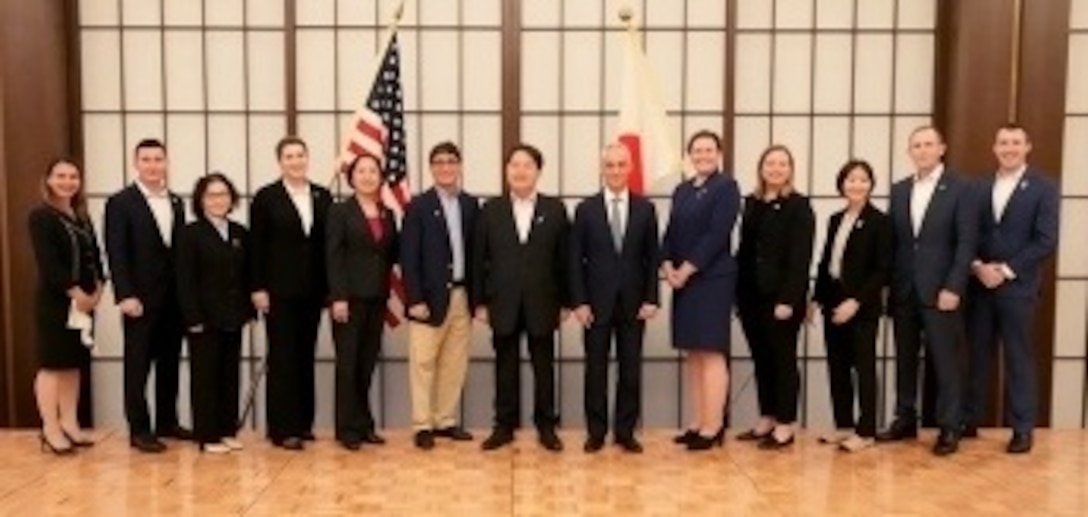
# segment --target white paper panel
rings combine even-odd
[[[461,140],[463,162],[464,186],[470,192],[479,196],[490,196],[499,195],[502,191],[501,115],[475,115],[463,117],[464,131]]]
[[[138,25],[142,26],[153,25],[161,25],[161,19],[162,13],[160,10],[161,3],[152,1],[142,0],[121,0],[122,23],[127,26]]]
[[[248,35],[248,51],[247,60],[249,67],[248,82],[249,90],[248,95],[249,109],[263,111],[284,110],[286,105],[284,35],[282,31],[250,31]]]
[[[857,24],[858,28],[873,29],[889,29],[893,27],[893,19],[895,15],[895,6],[898,0],[865,0],[857,2],[858,17]],[[927,2],[931,0],[922,0]]]
[[[803,29],[812,27],[814,14],[813,10],[815,2],[811,0],[775,0],[775,7],[776,27],[780,29]]]
[[[850,35],[840,34],[821,34],[816,36],[816,48],[813,101],[813,111],[817,113],[829,113],[844,114],[850,111],[851,103],[851,82],[853,42]]]
[[[599,190],[600,152],[602,146],[601,137],[601,118],[596,116],[568,116],[563,119],[561,130],[563,142],[563,156],[559,172],[562,177],[562,195],[586,196]]]
[[[373,2],[360,2],[356,0],[337,0],[337,9],[338,23],[345,25],[375,25],[377,18],[376,8]],[[388,17],[381,18],[383,24],[388,23]],[[406,16],[411,9],[406,5]]]
[[[1068,361],[1054,360],[1051,408],[1051,426],[1058,429],[1081,428],[1084,412],[1084,385],[1085,365],[1083,360]]]
[[[120,24],[119,7],[117,0],[80,0],[78,4],[79,8],[79,22],[81,26],[116,26]]]
[[[255,192],[258,187],[253,181],[257,170],[273,170],[277,163],[274,149],[279,140],[286,134],[286,119],[280,115],[253,115],[248,118],[248,128],[249,162],[247,168],[239,169],[230,177],[239,185],[249,185],[250,192]],[[316,183],[327,185],[328,169],[318,169],[311,162],[310,169]]]
[[[296,2],[296,23],[300,26],[323,25],[334,25],[336,22],[335,18],[336,12],[336,0],[308,0],[301,2]],[[357,4],[363,4],[361,1]]]
[[[563,108],[569,110],[590,110],[599,109],[601,105],[600,85],[602,80],[601,76],[602,34],[597,32],[568,32],[564,34],[563,49],[563,70],[562,74],[563,88]]]
[[[795,161],[794,174],[794,187],[803,193],[809,193],[810,132],[811,117],[790,116],[788,117],[775,117],[772,121],[772,143],[787,146],[791,152]]]
[[[722,111],[724,102],[724,72],[726,47],[725,34],[716,32],[694,32],[687,35],[688,41],[686,91],[686,109],[693,110]]]
[[[1054,329],[1054,356],[1059,357],[1085,357],[1088,353],[1085,348],[1086,338],[1088,329],[1088,282],[1079,280],[1058,280],[1056,290]]]
[[[206,33],[207,59],[208,109],[212,111],[240,111],[246,108],[245,76],[245,50],[242,31],[232,31],[230,32],[210,32]]]
[[[816,23],[818,29],[847,29],[852,27],[853,23],[855,0],[820,0],[816,2],[817,18]]]
[[[892,108],[891,98],[893,53],[891,36],[883,34],[859,34],[857,38],[857,50],[855,66],[855,111],[862,113],[889,113]]]
[[[646,54],[657,77],[666,110],[679,110],[681,106],[681,97],[684,75],[684,62],[676,57],[683,55],[684,33],[677,31],[664,32],[659,31],[646,34]],[[618,109],[621,98],[621,92],[623,49],[625,35],[615,34],[607,34],[608,41],[613,43],[612,48],[616,48],[615,54],[609,53],[609,60],[614,54],[618,66],[614,69],[610,68],[610,72],[605,78],[609,85],[605,101],[609,109]]]
[[[188,0],[163,0],[163,7],[164,21],[167,26],[200,26],[202,23],[203,11],[203,2]]]
[[[121,88],[120,33],[115,30],[83,30],[81,34],[81,71],[82,81],[81,92],[84,110],[119,110],[121,106]]]
[[[527,32],[522,35],[522,93],[521,97],[523,110],[556,110],[559,106],[559,81],[558,72],[560,68],[559,43],[559,34],[554,32]]]
[[[603,2],[589,2],[582,0],[563,0],[563,6],[562,13],[564,26],[569,27],[600,27],[604,22]]]
[[[879,179],[882,174],[889,170],[891,151],[891,119],[887,117],[855,117],[854,122],[853,145],[853,156],[867,160],[873,167],[875,173]],[[887,182],[878,181],[877,192],[886,192]]]
[[[246,0],[215,0],[215,1],[205,1],[206,13],[206,26],[241,27],[244,23],[244,4]],[[143,0],[134,0],[137,1],[145,1]]]
[[[691,27],[702,27],[719,28],[724,29],[727,23],[726,2],[718,0],[687,0],[687,24]],[[673,3],[680,4],[680,2],[669,2],[669,0],[662,2],[659,0],[660,3]]]
[[[105,114],[89,114],[83,116],[84,160],[84,175],[85,189],[88,195],[109,195],[121,189],[124,185],[127,158],[122,131],[122,119],[121,115]]]
[[[741,193],[747,193],[757,184],[758,172],[758,162],[760,154],[771,142],[769,117],[737,117],[734,122],[735,126],[735,138],[734,157],[735,170],[734,174],[738,182],[742,186]]]
[[[157,110],[163,107],[162,60],[161,37],[159,31],[145,30],[125,30],[122,35],[123,47],[124,100],[126,108],[132,110]]]
[[[468,31],[463,33],[462,61],[466,65],[460,72],[463,106],[467,110],[501,110],[502,95],[501,86],[502,79],[501,74],[501,34],[496,31]]]
[[[763,114],[770,110],[771,70],[770,50],[771,46],[771,39],[768,35],[754,34],[738,34],[737,39],[737,51],[735,109],[738,114],[753,113]]]
[[[459,107],[460,85],[457,79],[462,72],[459,68],[459,48],[457,34],[451,31],[425,31],[420,34],[420,59],[422,59],[422,78],[429,80],[428,87],[422,88],[421,95],[421,108],[425,110],[453,110]]]
[[[462,0],[461,4],[463,20],[463,24],[475,26],[501,27],[502,5],[502,0]]]
[[[525,27],[558,27],[560,23],[559,13],[560,13],[561,2],[556,0],[524,0],[521,7],[522,13],[522,22]]]
[[[826,195],[837,196],[836,177],[840,168],[850,158],[850,129],[848,117],[818,117],[814,119],[813,138],[813,180],[811,191],[813,195]]]
[[[334,47],[335,43],[333,30],[321,29],[297,30],[298,60],[297,81],[298,109],[303,110],[330,110],[334,108],[335,99],[334,90],[335,64],[333,60],[335,54]]]
[[[322,184],[327,184],[336,164],[335,160],[339,143],[337,139],[337,119],[334,115],[320,114],[300,114],[298,121],[298,135],[306,141],[309,153],[309,164],[312,177]],[[255,156],[256,160],[251,169],[251,182],[254,192],[261,186],[278,178],[280,173],[274,148],[269,148],[259,155]],[[415,134],[409,134],[409,138],[413,138]]]
[[[812,39],[811,35],[779,34],[775,41],[773,106],[774,112],[799,113],[810,112],[812,108],[811,75],[811,51]]]
[[[1063,153],[1062,195],[1088,195],[1088,145],[1084,144],[1088,141],[1088,116],[1068,116],[1065,121],[1064,146]]]
[[[204,110],[204,82],[203,39],[200,33],[195,31],[178,31],[168,30],[165,34],[165,43],[167,110]]]
[[[285,2],[282,0],[247,0],[246,11],[247,25],[254,27],[284,27],[284,14]]]
[[[907,34],[897,36],[896,48],[895,91],[895,110],[899,113],[927,113],[931,111],[934,86],[934,36]]]
[[[936,20],[937,0],[917,0],[903,1],[901,0],[897,2],[898,6],[898,27],[908,29],[934,29],[936,25]]]
[[[1070,35],[1069,52],[1069,69],[1066,96],[1066,110],[1070,113],[1088,114],[1088,64],[1088,34],[1084,33]]]
[[[246,126],[246,117],[242,115],[209,115],[208,122],[208,145],[207,152],[208,170],[216,170],[224,173],[234,181],[237,188],[246,192],[255,192],[256,188],[251,189],[245,180],[245,176],[248,169],[247,156],[253,155],[259,152],[269,157],[274,156],[274,151],[270,148],[257,148],[255,143],[248,140]]]
[[[208,172],[205,163],[205,119],[204,115],[188,114],[167,115],[167,127],[168,143],[170,154],[170,167],[168,183],[170,189],[180,194],[187,194],[192,193],[196,180]]]
[[[419,9],[418,17],[421,25],[426,26],[433,26],[437,25],[450,26],[458,25],[459,9],[461,2],[457,0],[418,0],[417,4]]]
[[[773,24],[773,2],[762,0],[737,0],[737,25],[739,29],[770,28]]]
[[[1060,244],[1058,252],[1058,276],[1088,276],[1088,247],[1069,244],[1082,241],[1084,228],[1088,228],[1088,199],[1062,199],[1061,219],[1060,223],[1061,227],[1059,239]]]
[[[538,185],[538,191],[552,195],[559,193],[559,168],[556,163],[559,159],[560,123],[559,117],[549,116],[523,116],[521,122],[521,130],[522,140],[539,148],[544,157],[544,165]],[[504,153],[509,150],[504,149]]]

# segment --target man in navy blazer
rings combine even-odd
[[[179,368],[183,331],[183,324],[175,290],[175,265],[173,247],[185,225],[185,213],[180,197],[169,191],[166,179],[168,165],[166,147],[161,141],[146,138],[135,147],[133,159],[138,175],[133,183],[108,199],[105,210],[105,241],[114,293],[123,318],[124,348],[124,408],[129,427],[131,446],[143,452],[158,453],[166,449],[161,437],[189,439],[192,433],[179,425],[176,403],[179,389]],[[155,370],[155,419],[153,428],[146,396],[147,382],[153,365]]]
[[[646,197],[630,192],[628,186],[632,163],[628,147],[615,142],[604,149],[602,160],[603,191],[582,201],[576,210],[570,241],[570,289],[575,316],[584,328],[585,362],[585,407],[588,435],[584,448],[589,453],[597,452],[603,447],[608,429],[608,383],[609,353],[614,335],[619,373],[615,396],[614,439],[625,451],[638,453],[644,450],[633,434],[640,416],[642,352],[645,322],[654,316],[659,304],[659,284],[657,270],[659,247],[657,218],[654,206]]]
[[[891,298],[897,365],[896,373],[897,389],[896,418],[887,430],[877,435],[880,442],[917,438],[917,404],[918,354],[923,341],[934,365],[937,384],[937,421],[941,431],[933,450],[936,455],[948,455],[957,451],[961,429],[960,415],[962,374],[959,334],[963,326],[961,302],[966,290],[970,264],[975,252],[977,229],[977,212],[971,185],[944,167],[942,160],[946,148],[939,130],[925,125],[914,130],[909,138],[908,151],[916,169],[915,173],[892,186],[889,213],[892,219],[895,250]]]
[[[1031,140],[1025,129],[1010,123],[997,131],[993,150],[999,164],[998,171],[981,182],[978,194],[979,208],[978,222],[979,240],[976,258],[972,263],[973,276],[968,307],[968,335],[971,346],[970,379],[968,395],[964,408],[965,436],[977,437],[977,426],[988,392],[989,372],[993,352],[999,342],[1004,348],[1008,399],[1008,418],[1014,431],[1007,448],[1008,453],[1027,453],[1032,447],[1032,431],[1037,411],[1036,364],[1031,340],[1043,262],[1056,250],[1059,229],[1059,190],[1055,183],[1040,172],[1028,167],[1027,157],[1031,150]]]
[[[478,200],[461,189],[461,151],[453,142],[442,142],[432,148],[429,158],[434,186],[415,198],[406,210],[403,223],[400,260],[407,299],[406,310],[409,322],[409,359],[412,417],[416,446],[425,450],[433,449],[436,436],[462,441],[472,440],[472,435],[457,424],[456,412],[467,369],[472,327],[473,299],[468,288],[471,284],[471,262],[474,223],[479,209]]]

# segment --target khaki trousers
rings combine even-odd
[[[445,320],[437,327],[413,321],[409,323],[409,353],[410,387],[412,406],[412,425],[414,430],[444,429],[457,424],[456,411],[461,395],[468,364],[468,353],[471,339],[472,321],[464,288],[454,288],[450,294],[450,303]]]

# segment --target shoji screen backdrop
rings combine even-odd
[[[1088,422],[1088,411],[1086,407],[1088,388],[1086,349],[1088,342],[1086,323],[1088,319],[1088,257],[1083,246],[1079,245],[1088,222],[1088,140],[1088,0],[1073,0],[1070,21],[1068,69],[1062,186],[1061,232],[1057,268],[1057,289],[1053,375],[1052,422],[1053,427],[1085,427]]]
[[[839,167],[853,156],[870,161],[877,175],[877,205],[885,207],[890,184],[910,172],[905,140],[913,127],[930,122],[933,105],[933,85],[936,0],[738,0],[735,96],[735,171],[743,189],[756,185],[758,155],[771,143],[787,144],[794,154],[796,188],[812,197],[817,220],[816,250],[822,249],[828,216],[843,206],[834,183]],[[822,330],[819,323],[803,329],[800,346],[802,381],[802,422],[809,427],[831,427],[831,413]],[[888,325],[882,325],[878,340],[878,370],[881,405],[889,411],[894,403],[894,349]],[[734,415],[746,420],[757,414],[753,385],[743,384],[753,372],[745,345],[735,348],[734,387],[743,386]]]

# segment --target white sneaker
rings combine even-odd
[[[207,444],[203,444],[201,447],[202,452],[219,455],[224,454],[231,452],[231,448],[223,443],[209,443]]]
[[[234,437],[226,437],[221,440],[222,444],[226,446],[233,451],[240,451],[244,449],[243,443],[238,439]]]
[[[875,445],[875,439],[853,435],[839,444],[840,449],[847,452],[858,452],[862,450],[867,449]]]
[[[842,431],[831,431],[821,435],[819,439],[820,442],[826,444],[841,444],[855,436],[854,433]]]

